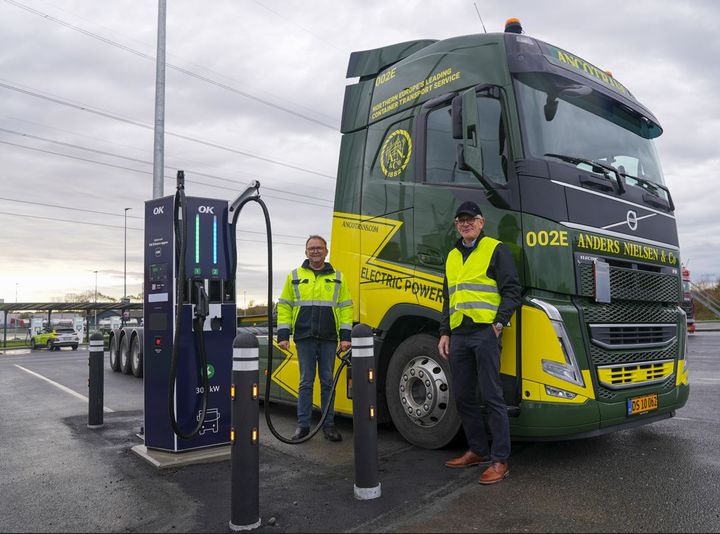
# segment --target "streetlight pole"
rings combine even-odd
[[[126,301],[127,297],[127,281],[126,283],[127,275],[127,211],[133,208],[124,208],[124,218],[125,222],[124,227],[124,284],[123,301],[123,305]],[[125,325],[125,309],[121,309],[122,317],[122,324]]]
[[[94,327],[97,332],[97,310],[96,306],[97,302],[97,297],[98,271],[96,270],[94,271],[95,275],[95,294],[94,301],[95,305],[94,314]]]
[[[19,283],[16,282],[15,301],[16,304],[18,301],[18,287]]]

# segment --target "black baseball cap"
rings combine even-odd
[[[458,208],[455,215],[456,218],[462,215],[478,216],[482,216],[482,213],[479,207],[475,202],[471,201],[466,201],[461,204]]]

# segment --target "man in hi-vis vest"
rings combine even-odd
[[[306,259],[301,266],[289,274],[277,305],[277,334],[278,344],[283,350],[288,350],[291,331],[296,345],[300,376],[297,416],[298,424],[292,439],[297,440],[309,435],[311,423],[313,388],[317,363],[321,388],[321,405],[323,412],[330,405],[323,427],[324,437],[331,441],[341,441],[342,437],[334,425],[333,398],[330,398],[336,352],[338,347],[344,352],[350,349],[353,314],[351,296],[346,282],[342,274],[325,261],[328,252],[326,240],[316,234],[306,240]]]
[[[449,360],[455,401],[470,448],[461,456],[446,462],[446,467],[459,468],[480,465],[488,466],[479,479],[480,484],[493,484],[501,481],[509,475],[508,461],[510,450],[509,422],[500,377],[500,335],[520,302],[521,289],[515,264],[510,250],[501,242],[482,233],[485,221],[478,204],[468,201],[461,204],[456,213],[455,226],[461,237],[448,255],[445,266],[443,317],[438,348],[441,357]],[[481,411],[481,403],[476,394],[478,387],[488,412],[488,425],[493,438],[490,448]]]

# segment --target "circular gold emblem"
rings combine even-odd
[[[410,134],[406,130],[398,129],[391,133],[386,139],[382,147],[380,157],[381,170],[386,177],[394,177],[404,172],[410,160],[412,149],[412,143]]]

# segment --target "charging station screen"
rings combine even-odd
[[[157,331],[163,331],[168,328],[167,317],[167,313],[149,313],[149,326],[150,330]]]

